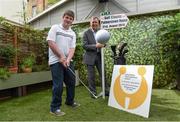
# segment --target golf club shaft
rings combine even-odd
[[[79,77],[77,77],[78,79],[89,92],[96,98],[98,97],[84,84],[84,81],[83,83]],[[76,76],[72,69],[68,66],[68,68],[75,77],[76,77]]]

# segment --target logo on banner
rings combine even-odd
[[[150,104],[152,90],[153,74],[154,70],[154,66],[152,65],[115,65],[113,69],[112,79],[111,83],[109,100],[108,103],[108,105],[119,109],[125,111],[142,116],[147,117],[149,116]]]
[[[147,96],[148,90],[147,82],[144,76],[146,72],[146,71],[145,67],[139,67],[138,70],[138,74],[139,76],[134,75],[136,74],[126,74],[126,67],[121,67],[119,70],[119,75],[115,80],[113,92],[114,92],[114,96],[118,104],[122,107],[126,109],[134,109],[140,106],[145,100]],[[126,100],[128,101],[126,105]]]

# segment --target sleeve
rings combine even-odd
[[[47,41],[50,40],[55,42],[56,40],[56,25],[53,25],[49,31],[48,34],[46,41],[47,39]]]
[[[75,48],[76,46],[76,34],[74,32],[73,35],[72,41],[70,45],[70,48]]]
[[[97,44],[89,44],[89,39],[88,38],[87,31],[86,31],[83,36],[83,48],[87,51],[96,51],[97,50],[96,45]]]

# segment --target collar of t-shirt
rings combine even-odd
[[[71,31],[71,29],[70,26],[68,30],[63,27],[62,24],[59,24],[59,26],[62,30],[67,31]]]

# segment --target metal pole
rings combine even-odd
[[[100,96],[104,97],[102,98],[105,99],[105,79],[104,66],[104,48],[101,48],[101,71],[102,77],[101,75],[102,79],[102,92],[97,96],[99,97]],[[108,10],[108,2],[106,2],[104,7],[104,11]]]
[[[102,96],[104,100],[105,98],[105,80],[104,67],[104,50],[105,49],[101,48],[101,57],[102,71]]]

